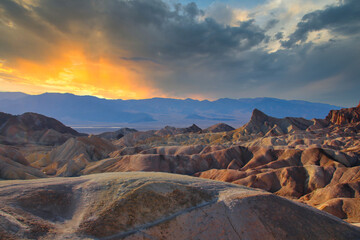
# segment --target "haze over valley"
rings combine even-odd
[[[81,132],[90,133],[100,133],[106,131],[110,131],[115,128],[130,127],[142,130],[160,129],[167,125],[179,127],[186,127],[194,123],[203,128],[222,122],[236,127],[240,127],[250,120],[252,110],[256,108],[275,117],[285,117],[324,118],[330,110],[341,108],[334,105],[295,100],[285,100],[273,98],[244,98],[236,99],[224,98],[212,101],[206,100],[160,98],[156,98],[137,100],[112,100],[102,99],[90,96],[80,96],[69,94],[47,93],[39,95],[29,95],[22,93],[0,92],[1,111],[13,114],[21,114],[27,112],[33,112],[43,114],[57,119]]]

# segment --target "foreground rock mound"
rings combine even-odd
[[[360,229],[350,225],[335,217],[307,206],[293,202],[266,192],[235,185],[179,175],[160,173],[110,173],[85,176],[74,178],[56,178],[44,180],[18,181],[0,181],[0,239],[144,239],[308,239],[360,239]]]

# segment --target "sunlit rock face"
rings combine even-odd
[[[330,215],[305,205],[293,202],[266,192],[237,185],[173,174],[135,172],[131,173],[112,173],[98,174],[73,178],[55,178],[43,180],[17,181],[0,181],[0,235],[2,239],[142,239],[290,239],[360,239],[360,230]]]
[[[348,108],[337,110],[331,110],[326,119],[330,121],[331,123],[339,125],[350,123],[353,123],[360,122],[360,102],[359,105],[357,107],[353,108]]]

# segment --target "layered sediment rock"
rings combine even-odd
[[[360,102],[359,105],[357,107],[353,108],[346,108],[338,110],[331,110],[326,119],[332,123],[337,125],[341,125],[345,124],[352,123],[360,122]]]

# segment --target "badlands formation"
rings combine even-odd
[[[360,222],[360,104],[358,107],[331,111],[325,119],[273,118],[255,109],[249,122],[237,130],[225,124],[218,124],[203,130],[195,125],[185,128],[166,127],[162,129],[143,132],[132,129],[121,129],[112,133],[84,136],[55,120],[38,114],[28,113],[18,116],[2,113],[0,117],[0,178],[4,180],[0,182],[0,239],[72,239],[76,238],[95,239],[313,239],[360,239],[360,230],[354,226]]]
[[[260,190],[251,189],[243,186],[201,179],[177,174],[135,172],[137,173],[106,173],[90,175],[74,178],[58,178],[23,181],[0,181],[0,239],[154,239],[269,239],[273,240],[286,239],[360,239],[359,229],[329,214]]]

